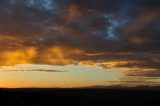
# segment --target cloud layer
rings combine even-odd
[[[127,75],[148,76],[159,77],[160,69],[160,31],[160,0],[118,0],[59,0],[12,0],[0,0],[0,52],[1,66],[9,66],[19,64],[42,64],[59,65],[78,64],[93,65],[105,68],[120,68],[124,69]]]

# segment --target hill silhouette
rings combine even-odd
[[[155,103],[158,106],[158,104],[160,105],[159,101],[160,95],[160,89],[154,90],[148,89],[150,90],[134,89],[130,89],[126,88],[116,89],[107,88],[103,89],[99,88],[90,89],[92,88],[63,89],[48,89],[42,88],[40,89],[36,88],[32,88],[28,89],[24,88],[22,89],[0,89],[0,105],[30,105],[32,106],[43,105],[62,106],[67,105],[72,106],[70,105],[79,106],[116,106],[120,105],[124,106],[125,105],[129,106],[146,105],[150,104],[154,106]]]

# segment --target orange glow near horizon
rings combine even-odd
[[[60,72],[52,72],[54,73],[48,72],[10,72],[1,72],[0,75],[0,87],[11,88],[35,87],[46,88],[59,87],[64,88],[77,87],[90,86],[99,84],[100,85],[110,85],[110,81],[114,80],[118,80],[118,78],[120,74],[117,70],[110,71],[102,70],[85,71],[81,70],[83,71],[78,71]]]

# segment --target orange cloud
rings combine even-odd
[[[58,65],[62,64],[60,65],[69,64],[72,60],[68,58],[68,53],[66,49],[65,48],[61,48],[61,47],[56,46],[51,48],[50,48],[47,50],[46,51],[44,54],[45,55],[42,55],[41,59],[42,57],[42,61],[46,62],[44,63],[55,64],[60,64]]]
[[[44,50],[43,49],[38,51],[35,47],[31,47],[25,48],[25,47],[18,49],[14,50],[10,50],[2,52],[0,58],[1,60],[0,65],[3,66],[11,66],[19,64],[44,64],[59,65],[63,65],[74,64],[76,60],[73,59],[72,56],[75,55],[83,54],[84,52],[84,51],[79,49],[73,48],[62,46],[54,46]]]
[[[20,50],[6,51],[1,54],[1,60],[0,64],[4,66],[9,66],[19,64],[26,64],[30,63],[31,64],[33,59],[36,55],[37,54],[35,48],[31,48],[33,47],[25,49],[24,50]]]
[[[62,65],[71,64],[75,63],[75,60],[71,58],[73,56],[71,55],[82,54],[83,52],[83,51],[79,49],[73,48],[62,46],[54,46],[45,51],[44,55],[42,55],[41,59],[43,59],[41,60],[45,62],[45,63],[57,65]]]
[[[120,65],[125,65],[125,64],[128,64],[128,61],[108,61],[108,62],[105,62],[105,61],[104,62],[102,61],[102,62],[94,62],[94,61],[81,61],[81,62],[79,62],[79,64],[83,64],[83,65],[89,65],[89,66],[92,66],[93,65],[93,66],[96,66],[101,68],[105,68],[105,69],[112,69],[112,68],[121,68],[121,67],[119,67]],[[123,67],[122,68],[123,68]]]

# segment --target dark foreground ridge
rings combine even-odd
[[[41,105],[48,106],[72,106],[70,105],[77,106],[117,106],[121,105],[134,106],[145,105],[160,106],[160,89],[112,89],[98,89],[96,88],[92,89],[88,88],[74,89],[34,89],[29,88],[31,89],[0,89],[0,106],[13,105],[18,106],[16,105],[35,106]]]

